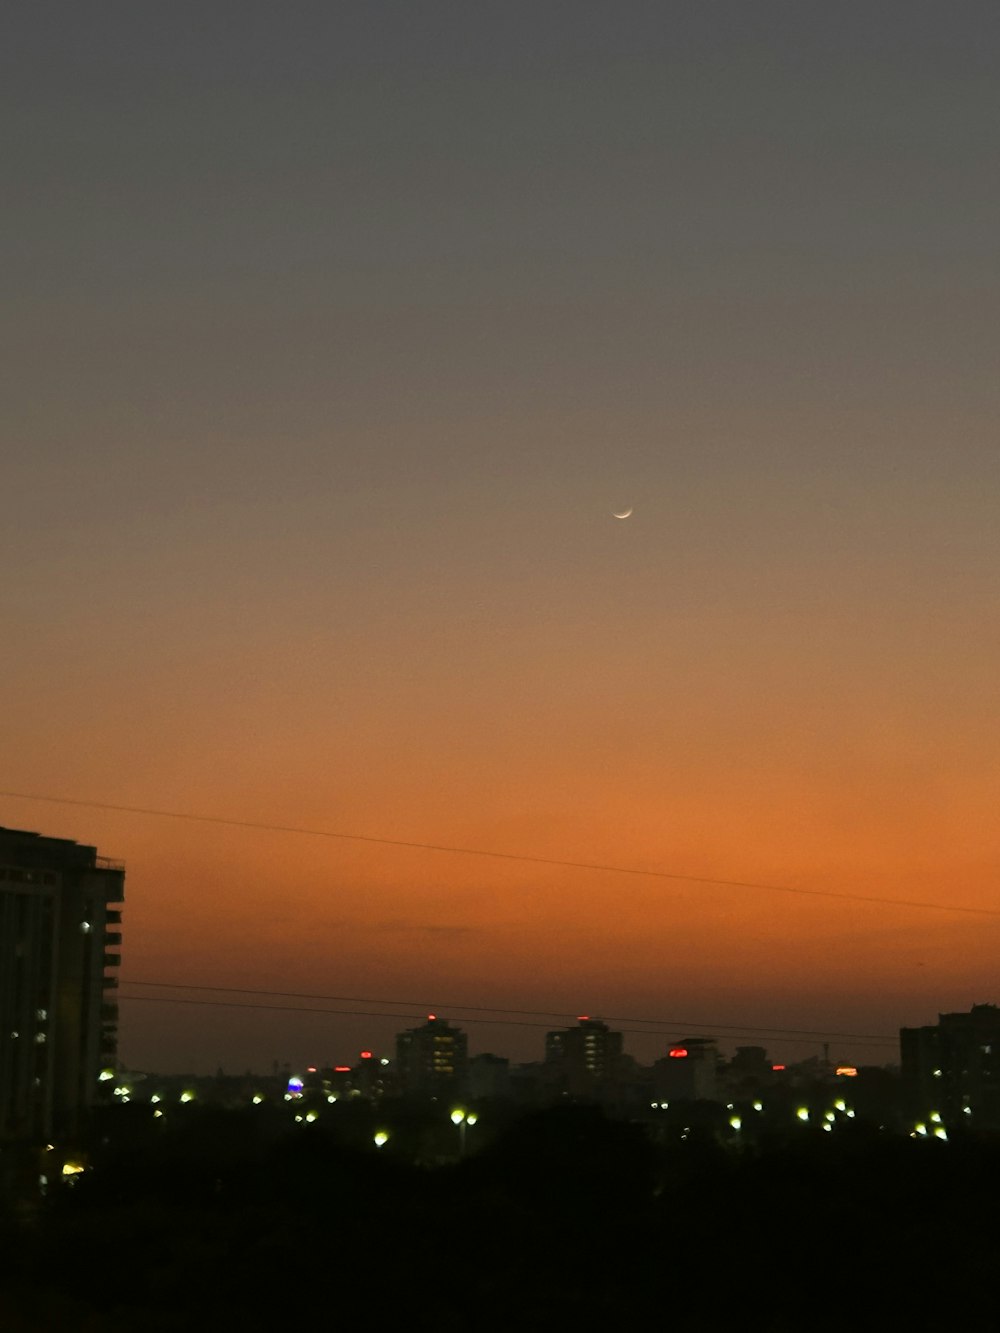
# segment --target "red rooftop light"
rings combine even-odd
[[[317,1073],[317,1067],[313,1066],[308,1067],[306,1072],[311,1073]]]
[[[583,1022],[589,1021],[589,1015],[579,1015],[577,1021]]]
[[[436,1021],[436,1014],[431,1013],[427,1015],[428,1021]]]
[[[334,1072],[351,1072],[351,1066],[336,1066]]]
[[[369,1050],[364,1050],[360,1052],[360,1059],[372,1059],[372,1052]]]
[[[669,1050],[668,1054],[670,1058],[686,1058],[689,1054],[687,1048],[681,1047],[674,1047]]]
[[[785,1071],[786,1067],[784,1064],[773,1064],[771,1068],[773,1072],[780,1072]]]

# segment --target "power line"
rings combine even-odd
[[[185,997],[124,995],[119,998],[134,1001],[170,1003],[257,1010],[342,1016],[412,1020],[423,1016],[429,1008],[414,1001],[329,996],[262,990],[206,986],[187,986],[139,981],[123,983],[178,989],[352,1003],[413,1005],[420,1013],[330,1008],[287,1004],[277,1005]],[[863,1034],[778,1028],[744,1027],[732,1024],[712,1025],[665,1019],[635,1019],[610,1017],[603,1021],[623,1024],[634,1023],[659,1024],[659,1027],[624,1027],[620,1030],[633,1035],[676,1036],[678,1031],[696,1028],[707,1028],[722,1039],[742,1035],[761,1035],[772,1041],[800,1041],[807,1037],[847,1040],[875,1046],[896,1046],[896,1039],[877,1034]],[[504,1010],[485,1006],[451,1005],[452,1011],[468,1009],[481,1013],[523,1015],[519,1018],[481,1017],[460,1016],[458,1022],[549,1029],[550,1023],[531,1021],[531,1015],[567,1019],[571,1015],[546,1011]]]
[[[324,1015],[412,1020],[418,1015],[392,1012],[370,1012],[354,1010],[321,1008],[293,1005],[272,1005],[255,1002],[249,1003],[207,999],[203,1000],[170,996],[140,996],[124,995],[119,998],[131,1001],[168,1004],[174,1004],[274,1012],[305,1013]],[[462,1018],[460,1022],[544,1029],[549,1028],[549,1024],[520,1020],[507,1020],[496,1018]],[[631,1035],[669,1035],[652,1029],[635,1029],[623,1028],[622,1031]],[[878,1040],[874,1041],[861,1041],[862,1045],[876,1047],[895,1046],[895,1041]],[[768,1040],[780,1042],[800,1042],[803,1038],[790,1036],[772,1036]],[[716,1035],[725,1040],[731,1034],[721,1030]]]
[[[1000,917],[1000,909],[994,909],[936,902],[893,898],[762,882],[693,875],[677,872],[578,861],[361,834],[233,819],[225,817],[121,805],[98,801],[5,791],[0,791],[0,797],[49,803],[151,817],[176,819],[252,830],[347,841],[588,871],[636,876],[720,887],[728,887],[899,907],[996,917]]]

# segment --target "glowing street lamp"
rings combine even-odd
[[[464,1156],[466,1147],[466,1134],[467,1128],[476,1125],[478,1117],[474,1112],[467,1112],[461,1108],[457,1108],[451,1112],[451,1122],[459,1128],[460,1150],[460,1156]]]
[[[374,1134],[373,1141],[376,1148],[381,1148],[388,1142],[390,1135],[385,1131],[380,1130]]]

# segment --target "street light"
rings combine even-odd
[[[459,1128],[460,1148],[460,1157],[464,1157],[466,1146],[466,1133],[467,1127],[474,1126],[477,1122],[478,1116],[473,1112],[467,1112],[461,1108],[457,1108],[451,1112],[451,1122]]]
[[[385,1131],[380,1130],[374,1134],[373,1141],[376,1148],[381,1148],[389,1141],[389,1134]]]

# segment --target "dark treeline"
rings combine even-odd
[[[420,1165],[394,1140],[382,1152],[359,1142],[359,1126],[293,1125],[285,1117],[194,1106],[154,1127],[145,1108],[113,1108],[95,1127],[90,1169],[30,1210],[8,1198],[2,1218],[0,1328],[7,1330],[215,1329],[254,1330],[345,1325],[443,1330],[616,1328],[812,1330],[950,1328],[996,1330],[1000,1316],[1000,1147],[988,1141],[919,1142],[859,1125],[835,1136],[809,1131],[738,1150],[697,1133],[684,1142],[656,1142],[644,1126],[608,1119],[594,1107],[568,1106],[513,1118],[466,1158],[433,1168]]]

